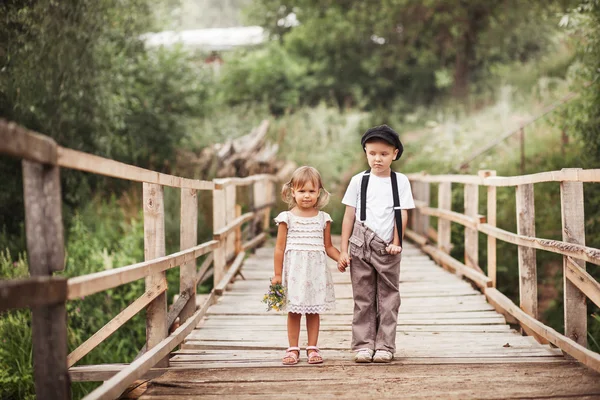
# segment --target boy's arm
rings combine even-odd
[[[390,246],[386,249],[390,254],[397,254],[401,252],[402,248],[400,245],[400,240],[396,223],[394,221],[394,235],[392,245],[399,247],[397,249]],[[406,229],[408,217],[408,211],[404,209],[401,210],[402,220],[402,235],[404,239],[404,234]]]
[[[331,238],[331,223],[327,222],[324,232],[324,244],[326,252],[326,253],[329,257],[337,262],[338,262],[340,257],[340,253],[338,249],[334,246],[333,246]]]
[[[287,224],[283,223],[279,223],[278,228],[277,238],[275,247],[274,262],[274,275],[275,275],[272,279],[272,284],[280,283],[282,282],[283,260],[286,246],[287,234]]]

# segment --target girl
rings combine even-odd
[[[274,269],[275,275],[272,279],[272,283],[282,283],[287,293],[286,299],[287,303],[284,310],[288,312],[287,326],[289,346],[282,361],[284,365],[296,365],[299,360],[300,350],[298,346],[301,318],[305,313],[308,338],[307,356],[309,364],[323,363],[323,359],[317,346],[320,323],[320,313],[334,309],[335,305],[335,297],[332,277],[326,262],[326,255],[338,262],[340,252],[332,245],[330,229],[331,217],[326,213],[318,210],[327,204],[329,194],[323,187],[320,174],[315,168],[304,166],[297,169],[293,174],[291,180],[284,185],[281,194],[284,201],[288,204],[290,209],[279,214],[275,219],[278,229],[274,260]]]

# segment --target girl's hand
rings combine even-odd
[[[340,253],[338,261],[338,270],[341,272],[345,272],[346,268],[349,266],[351,258],[349,256],[347,252],[340,252]]]
[[[394,255],[400,254],[402,251],[402,247],[398,245],[390,244],[390,245],[386,247],[386,250],[389,254]]]
[[[272,278],[271,283],[272,284],[281,284],[282,282],[282,276],[280,275],[276,275]]]

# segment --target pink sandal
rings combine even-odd
[[[308,346],[306,349],[308,353],[308,364],[319,364],[323,363],[323,359],[317,346]],[[313,350],[314,351],[309,351],[309,350]]]
[[[282,360],[283,365],[294,365],[298,363],[299,362],[299,358],[300,348],[298,347],[289,347],[286,351],[286,352]],[[296,355],[295,351],[299,352]]]

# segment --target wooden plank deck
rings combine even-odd
[[[239,280],[210,309],[206,317],[172,356],[169,371],[149,383],[141,399],[236,398],[242,399],[299,398],[329,399],[334,398],[388,399],[405,398],[508,399],[531,398],[600,398],[600,375],[564,357],[560,350],[536,342],[533,338],[522,336],[508,325],[479,292],[468,283],[438,266],[414,246],[406,244],[401,269],[400,284],[402,300],[398,323],[396,359],[390,364],[354,364],[351,349],[352,292],[348,273],[340,274],[331,261],[337,300],[337,311],[322,315],[321,330],[319,342],[326,363],[320,365],[308,365],[303,353],[299,365],[283,368],[280,360],[287,345],[286,316],[267,311],[261,300],[272,274],[273,247],[261,248],[245,262],[243,269],[244,280]],[[300,341],[301,347],[306,347],[306,332],[303,327]]]

